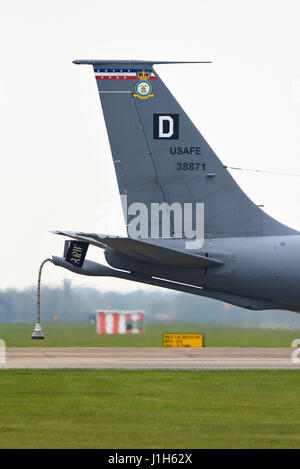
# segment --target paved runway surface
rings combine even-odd
[[[67,368],[74,369],[78,368],[83,369],[169,369],[192,370],[239,369],[300,369],[300,364],[292,364],[291,355],[295,349],[285,348],[178,348],[171,349],[167,348],[46,348],[6,348],[6,363],[0,364],[0,369],[58,369]]]

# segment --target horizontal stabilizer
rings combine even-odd
[[[92,245],[105,249],[107,245],[105,245],[99,241],[93,238],[91,238],[91,236],[95,237],[97,235],[93,234],[80,232],[69,231],[65,231],[56,230],[52,231],[51,232],[51,233],[69,237],[77,240],[87,242]]]
[[[144,262],[171,267],[190,268],[206,268],[224,265],[222,261],[204,256],[181,251],[176,249],[163,247],[147,241],[137,239],[113,236],[101,235],[90,233],[63,231],[55,231],[54,233],[63,235],[80,240],[89,242],[97,246],[104,248],[108,246],[129,257]]]
[[[124,254],[132,258],[145,262],[172,267],[199,268],[205,268],[223,265],[222,261],[217,260],[206,257],[156,245],[143,240],[128,238],[105,236],[107,237],[100,238],[99,241]]]

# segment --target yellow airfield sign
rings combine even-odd
[[[163,333],[163,346],[166,347],[204,347],[204,334],[186,333]]]

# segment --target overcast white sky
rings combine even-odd
[[[152,0],[148,2],[112,0],[108,1],[46,0],[0,0],[0,69],[1,241],[0,254],[1,276],[0,287],[25,287],[35,283],[39,264],[45,257],[62,254],[64,239],[49,233],[52,228],[125,234],[116,180],[92,67],[72,65],[74,58],[176,60],[213,60],[212,65],[171,65],[157,66],[157,70],[224,164],[300,174],[300,3],[296,0],[187,0]],[[300,178],[231,172],[254,202],[265,205],[266,212],[300,231]],[[110,279],[82,277],[49,265],[45,272],[44,282],[54,285],[60,284],[63,278],[70,278],[74,284],[92,285],[98,288],[124,290],[141,287],[137,284]],[[101,220],[102,204],[112,204],[117,207],[119,221],[108,226]],[[103,262],[102,251],[91,248],[88,258]]]

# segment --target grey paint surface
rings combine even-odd
[[[250,309],[279,309],[300,310],[299,268],[300,254],[300,233],[276,221],[255,205],[239,187],[154,70],[152,62],[74,61],[93,65],[95,70],[148,70],[156,76],[153,82],[153,97],[146,99],[134,98],[136,80],[128,79],[97,80],[97,83],[116,171],[120,194],[127,196],[128,203],[143,202],[148,208],[152,202],[205,203],[205,240],[201,250],[186,250],[186,239],[129,239],[91,233],[59,231],[55,233],[91,243],[105,250],[106,259],[113,269],[85,260],[81,270],[56,257],[53,263],[85,275],[109,275],[218,299]],[[179,115],[179,134],[175,140],[154,138],[154,116],[158,114]],[[204,169],[199,171],[178,171],[176,164],[184,161],[202,164]],[[200,148],[199,155],[190,154],[183,156],[170,154],[172,148]]]
[[[153,97],[146,100],[133,98],[135,80],[97,80],[98,88],[116,170],[120,193],[127,194],[129,204],[136,202],[143,202],[148,206],[154,202],[180,203],[201,202],[205,204],[205,234],[206,238],[241,236],[254,236],[280,234],[291,234],[295,231],[284,226],[267,215],[244,194],[229,173],[154,70],[152,63],[131,63],[129,69],[141,69],[152,70],[157,78],[153,83]],[[167,114],[179,114],[180,120],[179,140],[171,140],[153,139],[153,115],[158,113]],[[185,171],[177,172],[175,163],[180,159],[170,156],[170,146],[201,147],[201,158],[190,156],[184,161],[205,164],[206,171]],[[112,62],[108,69],[120,69],[126,65]],[[102,69],[101,65],[96,64],[94,70]],[[216,174],[208,178],[207,174]]]

